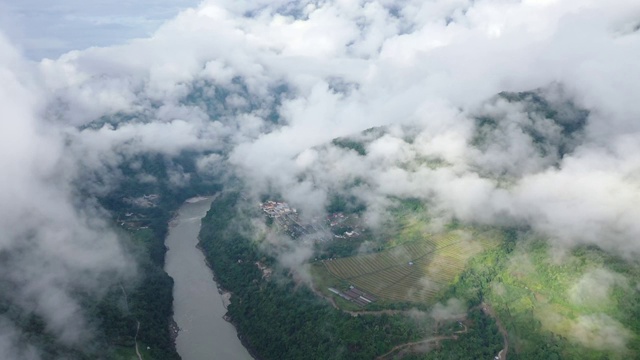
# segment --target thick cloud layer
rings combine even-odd
[[[144,151],[172,155],[186,149],[206,153],[197,163],[203,173],[231,167],[257,191],[276,190],[307,214],[321,213],[331,192],[348,190],[367,203],[370,222],[376,224],[394,195],[425,198],[438,216],[491,224],[513,223],[530,225],[558,244],[592,243],[628,256],[640,250],[639,200],[640,136],[639,68],[636,60],[640,55],[640,3],[632,0],[555,0],[317,1],[208,1],[163,24],[152,36],[117,46],[70,52],[56,59],[29,65],[3,41],[2,46],[2,87],[2,191],[3,247],[27,246],[33,256],[51,253],[50,267],[65,269],[64,276],[41,281],[43,285],[26,288],[23,295],[36,302],[44,291],[84,270],[109,271],[124,266],[113,239],[96,238],[100,214],[79,211],[71,198],[75,167],[100,170]],[[567,123],[554,121],[530,99],[495,95],[503,91],[517,92],[535,90],[557,119],[565,117],[577,130],[567,130]],[[348,136],[364,145],[364,154],[329,143],[335,138]],[[69,255],[88,246],[106,247],[82,260],[68,261]],[[73,317],[73,307],[59,318],[49,318],[52,326]],[[483,128],[482,118],[492,118],[495,124]],[[359,132],[381,126],[385,131]]]
[[[1,260],[0,269],[3,295],[26,311],[33,311],[45,319],[47,330],[57,335],[59,340],[68,345],[75,346],[81,341],[91,339],[80,306],[72,294],[79,291],[97,294],[114,280],[133,274],[133,267],[121,250],[117,236],[108,229],[104,213],[85,200],[78,200],[69,182],[74,177],[75,165],[66,158],[63,133],[57,126],[41,121],[39,114],[46,104],[44,91],[31,75],[34,69],[25,64],[4,38],[0,37],[0,80],[3,85],[0,91],[0,188],[0,253]],[[0,353],[7,358],[34,358],[36,349],[18,347],[13,340],[17,336],[8,320],[1,318]]]

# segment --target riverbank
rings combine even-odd
[[[175,347],[175,343],[178,335],[179,335],[180,329],[178,325],[175,321],[173,317],[173,315],[170,320],[169,327],[169,328],[171,339]]]

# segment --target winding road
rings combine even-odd
[[[509,348],[508,335],[506,329],[500,320],[496,315],[495,310],[490,306],[492,305],[483,302],[479,305],[471,309],[481,308],[484,314],[494,319],[503,338],[503,348],[497,355],[500,360],[506,360]],[[389,310],[367,311],[349,311],[340,308],[332,297],[327,296],[311,286],[312,292],[318,296],[325,299],[335,308],[349,314],[354,317],[364,315],[380,316],[384,314],[391,315],[406,313],[410,312],[406,310]],[[457,340],[458,338],[457,334],[466,333],[468,330],[467,326],[463,324],[466,329],[454,333],[454,335],[446,336],[441,336],[431,337],[423,340],[397,345],[388,352],[376,358],[378,360],[383,360],[387,356],[395,352],[411,346],[424,345],[433,342],[450,339],[451,340]],[[458,317],[463,317],[467,314],[462,314]]]
[[[140,322],[136,319],[137,324],[136,333],[134,339],[135,345],[135,349],[138,360],[143,360],[142,356],[139,350],[137,339],[139,331],[140,326]],[[129,308],[127,292],[122,284],[119,285],[123,293],[125,300],[126,311],[129,312]]]
[[[501,360],[506,360],[509,348],[508,335],[506,329],[498,317],[496,316],[495,311],[491,306],[491,305],[483,302],[480,306],[482,306],[482,310],[486,315],[491,317],[494,319],[503,338],[503,348],[498,354],[498,358]]]
[[[138,334],[140,326],[140,322],[138,320],[137,322],[137,328],[135,338],[135,347],[136,355],[137,355],[139,360],[143,360],[140,351],[139,353],[139,349],[137,339]]]
[[[438,342],[442,340],[458,340],[458,334],[462,334],[468,332],[468,328],[465,324],[461,324],[464,326],[464,330],[456,331],[453,335],[445,336],[441,336],[431,337],[423,340],[401,344],[396,346],[386,353],[377,357],[376,360],[384,360],[388,356],[400,350],[414,346],[425,345],[434,342]]]

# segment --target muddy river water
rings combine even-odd
[[[248,360],[253,359],[238,339],[235,327],[222,318],[226,312],[222,297],[219,293],[210,268],[206,264],[203,253],[196,247],[202,219],[212,204],[212,198],[198,198],[189,200],[179,209],[177,217],[172,223],[165,243],[169,249],[166,256],[165,270],[174,280],[174,318],[180,330],[176,340],[177,350],[183,360]]]

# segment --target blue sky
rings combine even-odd
[[[144,37],[151,33],[165,21],[175,16],[181,9],[196,6],[201,0],[127,0],[119,1],[97,0],[0,0],[0,27],[29,58],[38,60],[44,57],[55,58],[68,51],[83,49],[92,46],[103,46],[121,43],[131,38]]]

